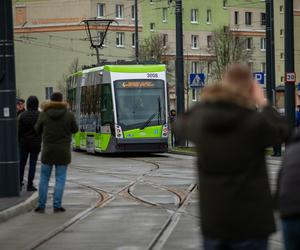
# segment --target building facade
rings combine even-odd
[[[32,0],[30,1],[17,1],[14,7],[14,36],[15,42],[17,95],[26,98],[33,94],[38,96],[41,101],[47,99],[53,91],[62,89],[64,85],[64,76],[70,74],[72,65],[78,61],[79,65],[91,65],[97,62],[94,49],[90,49],[90,44],[87,37],[83,20],[88,18],[95,17],[109,19],[115,19],[118,23],[113,23],[110,27],[104,42],[104,47],[100,52],[100,59],[108,61],[125,60],[132,60],[134,52],[133,33],[134,35],[134,11],[131,0],[112,0],[108,1],[86,0],[63,0],[41,1]],[[104,25],[99,27],[99,31],[96,35],[102,37],[106,26]]]
[[[183,36],[185,67],[185,78],[186,94],[185,92],[186,108],[199,100],[200,89],[189,88],[189,75],[192,73],[204,73],[206,78],[206,83],[209,84],[213,82],[212,70],[214,57],[212,49],[212,38],[215,31],[225,28],[230,30],[234,36],[246,39],[245,49],[253,51],[252,56],[247,62],[253,72],[265,72],[266,68],[265,55],[266,46],[265,33],[265,2],[252,0],[200,0],[196,1],[190,0],[185,0],[183,3],[183,26],[184,38]],[[176,37],[175,30],[176,26],[175,19],[175,8],[176,1],[168,0],[157,1],[155,0],[147,0],[142,2],[143,28],[142,34],[144,38],[156,33],[163,34],[167,41],[168,47],[168,57],[171,68],[175,69]],[[174,87],[175,81],[175,72],[169,76],[169,84]],[[171,106],[175,109],[175,100],[171,100]]]
[[[90,65],[96,63],[95,51],[91,50],[82,20],[93,17],[114,19],[118,22],[111,25],[104,43],[104,47],[100,52],[100,58],[109,61],[134,59],[134,0],[33,0],[27,1],[17,0],[14,6],[16,65],[18,95],[25,98],[34,93],[42,100],[47,99],[50,93],[63,85],[63,75],[70,73],[70,66],[78,59],[79,65]],[[245,49],[253,51],[253,55],[247,62],[254,72],[265,71],[265,1],[249,0],[183,0],[184,65],[186,100],[186,107],[199,100],[200,89],[190,89],[188,80],[191,73],[204,73],[207,85],[213,82],[212,70],[214,55],[211,48],[213,32],[224,27],[230,30],[235,36],[246,38]],[[175,25],[175,0],[144,0],[139,2],[139,38],[141,42],[152,34],[162,34],[164,38],[162,46],[168,46],[166,58],[169,65],[168,81],[173,94],[175,82],[175,57],[176,53]],[[171,108],[175,108],[175,102],[174,93],[170,99]],[[96,35],[102,36],[104,25]]]

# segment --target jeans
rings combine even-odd
[[[285,247],[286,250],[299,250],[300,248],[300,218],[293,218],[289,219],[283,219],[282,222],[282,227],[284,239]]]
[[[261,240],[254,240],[234,241],[224,241],[220,240],[204,239],[204,249],[207,250],[267,250],[268,248],[268,241],[267,239]]]
[[[67,165],[55,165],[55,185],[54,192],[53,207],[56,208],[60,208],[61,206],[63,194],[65,186],[67,170]],[[41,167],[41,171],[39,187],[39,194],[38,207],[42,208],[46,208],[45,207],[47,201],[48,187],[53,165],[42,164]]]
[[[29,151],[23,147],[21,145],[19,148],[20,164],[19,162],[20,172],[20,185],[21,187],[23,183],[25,167],[27,162],[28,156],[29,154],[29,164],[28,181],[27,185],[29,186],[33,186],[33,182],[35,175],[36,168],[36,164],[38,159],[39,152],[33,152]]]

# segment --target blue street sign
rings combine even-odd
[[[265,75],[264,72],[254,72],[253,75],[256,80],[261,84],[265,84],[264,83],[265,76],[264,78]]]
[[[297,86],[297,90],[300,91],[300,83],[298,83]]]
[[[190,86],[191,88],[195,88],[204,87],[205,83],[205,81],[206,77],[204,73],[200,73],[198,74],[192,73],[194,74],[190,74],[190,82],[189,80]]]

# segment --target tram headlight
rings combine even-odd
[[[168,125],[166,124],[163,125],[162,133],[162,137],[168,137],[169,133]]]
[[[123,132],[121,126],[117,125],[115,125],[116,138],[123,138]]]

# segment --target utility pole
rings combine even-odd
[[[275,78],[275,59],[274,38],[274,9],[273,0],[266,0],[266,81],[267,97],[270,103],[274,105],[275,103],[275,97],[276,93]]]
[[[176,86],[177,114],[178,116],[184,113],[184,65],[183,44],[183,35],[182,14],[182,0],[176,0],[176,11],[175,9],[176,15]],[[178,140],[175,141],[176,146],[184,146],[184,141]]]
[[[16,96],[15,75],[14,52],[13,33],[12,10],[12,1],[8,0],[0,1],[0,23],[1,27],[0,32],[0,139],[0,197],[18,196],[20,188],[19,185],[19,164],[17,152],[17,141],[16,118]]]
[[[290,124],[290,125],[295,126],[295,84],[296,78],[295,80],[294,57],[294,9],[292,0],[285,0],[285,40],[284,38],[285,44],[285,113]]]
[[[135,14],[135,52],[136,62],[139,63],[139,46],[138,29],[138,0],[135,0],[135,10],[134,8]]]

